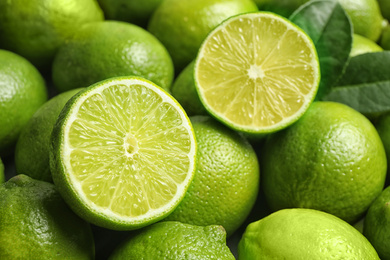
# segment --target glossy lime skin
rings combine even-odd
[[[359,219],[382,190],[385,182],[387,165],[385,150],[382,142],[373,124],[363,115],[349,107],[340,103],[318,101],[313,103],[301,119],[287,129],[272,135],[265,142],[261,155],[262,175],[262,186],[268,202],[274,210],[293,207],[318,209],[335,215],[351,223]]]
[[[94,258],[94,244],[90,227],[88,223],[82,220],[71,211],[64,202],[53,184],[36,180],[24,175],[17,175],[5,183],[0,185],[0,197],[2,198],[0,202],[0,259],[90,259]]]
[[[271,214],[259,220],[248,225],[238,245],[238,260],[265,259],[263,260],[274,259],[308,260],[317,259],[380,260],[375,250],[366,238],[356,229],[344,221],[330,214],[320,211],[309,209],[284,209]]]
[[[44,79],[36,68],[26,59],[12,52],[4,50],[0,50],[0,127],[0,155],[7,155],[11,154],[21,131],[38,108],[47,100],[48,96]]]
[[[134,236],[129,238],[116,249],[109,258],[110,260],[131,259],[169,259],[173,260],[190,259],[216,259],[233,260],[235,259],[226,244],[226,233],[223,227],[215,225],[209,226],[196,226],[173,221],[165,221],[154,224],[143,229]]]
[[[60,45],[73,34],[76,29],[82,25],[90,22],[101,21],[104,19],[102,11],[95,0],[15,0],[11,1],[0,1],[0,48],[8,49],[26,58],[36,66],[40,68],[49,69],[53,58]]]
[[[60,48],[53,63],[53,67],[52,76],[55,87],[61,92],[72,89],[87,87],[95,83],[112,77],[121,76],[139,76],[148,79],[164,89],[169,89],[173,80],[174,70],[171,58],[163,45],[151,34],[142,28],[132,24],[116,21],[105,21],[82,26],[69,41]]]

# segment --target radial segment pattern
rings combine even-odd
[[[272,14],[259,12],[258,13],[239,15],[224,22],[211,33],[205,41],[200,50],[196,63],[195,78],[200,98],[208,110],[218,118],[237,129],[252,132],[256,132],[278,127],[287,123],[302,113],[313,99],[318,88],[319,78],[319,66],[316,51],[313,44],[303,31],[285,19]]]

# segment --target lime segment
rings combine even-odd
[[[124,227],[118,229],[131,229],[159,219],[172,211],[182,199],[193,177],[196,145],[193,130],[189,120],[182,108],[174,99],[152,83],[141,78],[115,78],[92,86],[72,100],[62,112],[66,116],[55,125],[59,134],[53,133],[53,159],[59,162],[60,167],[55,170],[54,182],[60,186],[66,197],[70,197],[70,204],[91,222],[105,222],[109,222],[108,227],[119,225]]]
[[[259,12],[240,15],[228,19],[211,32],[202,45],[199,51],[195,66],[195,80],[200,98],[208,111],[233,129],[256,134],[271,132],[288,126],[302,115],[312,101],[317,91],[320,77],[317,53],[311,40],[301,29],[282,17],[267,12]]]

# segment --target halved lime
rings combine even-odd
[[[209,112],[225,124],[236,130],[254,134],[270,133],[284,128],[296,121],[306,110],[316,95],[320,79],[318,56],[314,45],[310,38],[298,27],[289,21],[277,15],[266,12],[257,12],[238,15],[227,19],[213,30],[204,41],[199,51],[195,64],[194,78],[201,101]]]
[[[53,180],[64,199],[74,211],[86,220],[96,225],[117,230],[129,230],[139,228],[157,221],[169,214],[181,201],[193,177],[196,151],[196,143],[191,123],[181,106],[171,96],[151,82],[137,77],[120,77],[99,82],[80,92],[67,103],[61,113],[52,133],[51,164]]]

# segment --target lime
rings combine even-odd
[[[384,18],[390,21],[390,0],[377,0],[382,14]]]
[[[174,72],[172,61],[165,47],[152,35],[147,31],[138,26],[123,22],[111,21],[103,21],[86,25],[76,31],[72,38],[65,43],[59,50],[53,63],[53,71],[52,76],[55,87],[61,92],[72,89],[77,88],[87,87],[99,81],[113,77],[120,76],[131,76],[131,75],[143,77],[153,82],[164,89],[169,89],[173,80]]]
[[[384,28],[380,42],[380,46],[384,49],[386,50],[390,50],[390,25],[386,25],[388,26]]]
[[[256,154],[246,139],[208,116],[197,116],[191,118],[198,146],[196,172],[193,180],[183,200],[179,205],[165,220],[173,220],[201,226],[212,225],[223,225],[229,237],[245,221],[254,205],[258,192],[260,181],[258,160]]]
[[[177,72],[179,72],[193,60],[195,59],[198,50],[203,40],[212,29],[224,20],[231,16],[242,13],[259,11],[252,0],[164,0],[155,11],[150,19],[148,26],[148,30],[153,34],[165,45],[173,60]]]
[[[27,59],[40,68],[50,68],[52,60],[58,48],[62,44],[73,34],[74,30],[86,23],[103,20],[103,13],[95,0],[27,0],[14,0],[10,1],[0,1],[0,48],[7,49],[19,54]]]
[[[53,184],[36,180],[24,175],[17,175],[6,182],[0,185],[0,233],[0,259],[94,259],[94,242],[89,224],[81,219],[70,210],[63,200]]]
[[[61,113],[53,129],[50,164],[53,180],[64,198],[74,211],[91,223],[110,229],[123,230],[135,229],[155,222],[170,214],[183,198],[194,175],[196,149],[195,136],[189,119],[176,100],[150,81],[136,77],[119,77],[100,82],[81,91],[68,101]]]
[[[238,246],[239,260],[268,259],[302,259],[300,260],[323,259],[374,260],[379,258],[375,250],[366,238],[356,229],[344,221],[328,213],[310,209],[285,209],[276,212],[258,221],[249,224]]]
[[[144,27],[146,27],[149,20],[152,14],[159,5],[163,0],[143,0],[142,3],[138,0],[98,0],[99,3],[104,12],[106,19],[123,21],[135,24]]]
[[[379,135],[370,121],[357,111],[341,103],[317,101],[313,104],[301,119],[289,128],[274,134],[266,140],[262,150],[262,186],[268,202],[273,210],[296,207],[317,209],[333,214],[350,223],[358,220],[368,208],[371,203],[380,193],[384,186],[387,165],[385,151]]]
[[[39,108],[28,122],[22,131],[18,139],[15,150],[15,166],[17,174],[25,174],[35,179],[49,182],[53,182],[50,171],[49,156],[50,138],[53,127],[56,122],[58,117],[66,102],[81,89],[75,89],[57,95],[48,101]]]
[[[21,131],[35,112],[48,98],[44,79],[35,67],[23,57],[5,50],[0,50],[0,127],[0,155],[11,154]]]
[[[371,243],[374,247],[382,260],[390,260],[390,246],[389,248],[390,240],[390,187],[389,185],[371,205],[365,217],[363,233],[366,237]]]
[[[275,14],[264,12],[237,15],[226,20],[210,33],[200,48],[195,64],[195,73],[194,77],[200,100],[208,111],[219,120],[233,129],[257,135],[274,132],[290,125],[301,117],[313,100],[317,92],[320,78],[319,65],[316,49],[311,40],[302,30],[287,20]],[[242,31],[247,32],[243,36]]]
[[[207,111],[206,111],[197,94],[193,75],[194,69],[194,62],[191,62],[178,76],[175,80],[171,88],[171,92],[173,97],[180,103],[186,112],[188,116],[197,115],[207,115]]]
[[[3,183],[5,179],[4,168],[3,162],[2,161],[0,157],[0,183]]]
[[[350,55],[350,57],[353,57],[362,54],[366,53],[379,52],[384,50],[378,45],[378,44],[371,40],[357,34],[353,34],[353,43]]]
[[[377,0],[337,0],[342,6],[351,19],[355,33],[366,37],[376,42],[380,37],[383,19]],[[261,10],[270,11],[279,14],[283,16],[288,17],[298,8],[310,0],[270,0],[260,1],[259,9]]]
[[[223,227],[217,225],[203,226],[198,226],[171,221],[164,221],[147,227],[139,231],[136,235],[131,237],[118,247],[109,258],[110,260],[121,259],[169,259],[173,260],[190,259],[229,259],[233,260],[235,259],[226,244],[226,233]]]

